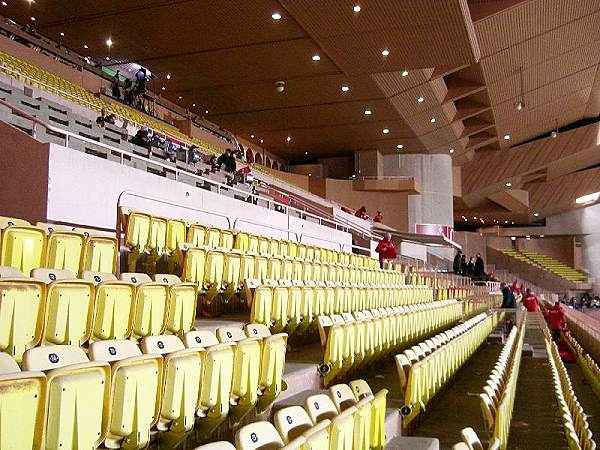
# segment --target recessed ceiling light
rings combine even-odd
[[[88,49],[89,48],[87,44],[84,44],[84,49]]]
[[[65,36],[64,32],[60,32],[60,36],[63,37]]]
[[[552,139],[553,138],[556,138],[558,135],[558,131],[554,130],[553,130],[550,135]]]
[[[534,216],[535,217],[539,217],[539,212],[538,214],[537,212],[533,214]]]
[[[449,152],[450,154],[454,153],[454,149],[450,149]]]
[[[510,134],[505,134],[504,136],[504,140],[509,140],[510,138]]]
[[[403,147],[403,144],[398,144],[397,147],[397,149],[403,149],[404,145]]]
[[[365,109],[364,114],[366,115],[370,115],[372,114],[372,110],[370,109]]]
[[[308,151],[304,151],[306,152],[303,154],[308,155]]]
[[[516,237],[514,236],[512,236],[511,239],[512,241],[516,241]]]
[[[292,138],[289,136],[286,138],[287,143],[288,142],[290,142]]]
[[[421,96],[416,100],[420,103],[424,101],[424,98]]]
[[[253,138],[256,136],[253,134],[251,134],[250,137]]]
[[[516,223],[513,221],[510,223],[514,225]]]
[[[507,224],[508,224],[508,220],[505,220],[504,223]]]
[[[511,187],[512,185],[512,183],[510,182],[508,182],[506,183],[505,184],[506,187]]]
[[[178,99],[182,99],[184,97],[180,96],[179,95]]]
[[[391,131],[387,128],[385,128],[382,130],[383,134],[387,134]]]
[[[276,12],[272,13],[272,19],[275,20],[280,20],[282,16],[281,15],[279,12]]]
[[[164,87],[160,88],[164,91],[165,89],[166,91],[166,87],[162,86]]]
[[[111,38],[108,38],[105,42],[108,47],[112,46],[113,44],[113,42]]]
[[[361,6],[357,4],[358,5],[354,5],[353,10],[356,14],[357,13],[361,11]]]
[[[316,54],[312,56],[312,60],[315,61],[320,61],[321,57],[320,59],[320,55]]]
[[[169,74],[168,73],[166,77],[169,81],[171,79],[171,75]]]
[[[36,21],[36,18],[32,16],[31,18],[30,16],[30,20],[32,21]]]
[[[436,121],[435,117],[431,118],[430,121],[431,123],[435,123]]]
[[[385,49],[381,52],[382,56],[387,57],[389,54],[390,53],[388,49]]]
[[[402,73],[403,78],[404,77],[408,76],[409,72],[406,70],[405,69]]]
[[[7,6],[7,3],[4,1],[1,2],[2,6]]]
[[[105,59],[108,61],[111,59],[107,56]]]
[[[261,144],[264,142],[262,138],[260,141]]]
[[[474,220],[478,220],[477,219],[476,215],[475,217],[473,217]]]
[[[349,86],[344,84],[344,85],[341,86],[341,90],[344,92],[345,92],[349,91],[350,87]]]
[[[194,104],[191,106],[196,107],[196,103],[192,103]]]
[[[546,236],[543,234],[542,234],[538,237],[543,238]]]
[[[209,110],[205,110],[205,114],[208,114],[209,112]]]

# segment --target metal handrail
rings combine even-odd
[[[345,244],[343,244],[339,242],[324,238],[305,233],[304,233],[300,235],[299,242],[302,242],[302,237],[306,237],[305,236],[310,238],[319,240],[324,242],[328,242],[336,245],[339,246],[339,251],[343,251],[343,248]]]
[[[252,221],[248,220],[247,219],[238,217],[234,220],[233,225],[233,229],[236,229],[236,224],[237,226],[238,221],[253,225],[264,227],[266,227],[270,229],[287,233],[288,237],[287,239],[290,240],[289,236],[291,235],[289,234],[293,234],[296,236],[296,240],[299,244],[300,240],[297,233],[297,232],[287,229],[271,226],[273,225],[267,225]]]

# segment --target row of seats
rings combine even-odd
[[[92,271],[116,273],[117,242],[116,238],[95,230],[86,229],[39,223],[35,227],[25,220],[0,216],[0,265],[14,267],[28,274],[35,268],[45,267],[55,269],[65,269],[77,274],[83,271]]]
[[[432,303],[366,310],[329,316],[318,316],[319,333],[324,354],[324,361],[321,371],[324,375],[324,382],[327,387],[334,379],[341,378],[348,373],[359,370],[380,360],[415,341],[458,321],[462,316],[462,303],[452,300],[447,300]]]
[[[365,380],[355,380],[347,384],[340,384],[333,386],[325,393],[312,395],[306,398],[303,405],[285,407],[275,412],[272,423],[263,421],[252,423],[241,428],[235,435],[235,447],[227,441],[216,442],[196,448],[196,450],[290,450],[294,449],[309,450],[376,450],[383,449],[385,444],[385,418],[387,389],[374,394]]]
[[[328,262],[367,268],[379,269],[379,260],[362,255],[353,254],[291,241],[275,239],[256,235],[246,232],[229,230],[197,224],[187,224],[184,220],[160,217],[122,207],[120,211],[122,222],[122,230],[125,235],[125,243],[135,257],[145,252],[159,256],[165,253],[170,255],[176,251],[178,243],[186,242],[193,247],[203,247],[220,248],[226,250],[238,250],[243,253],[249,252],[266,256],[298,258],[302,260]]]
[[[587,380],[598,397],[600,398],[600,368],[591,356],[583,348],[571,334],[567,331],[562,333],[562,335],[568,344],[571,350],[577,357],[577,361],[582,369]]]
[[[502,350],[500,355],[483,388],[484,392],[479,395],[484,424],[492,439],[491,445],[497,440],[501,448],[506,448],[508,440],[521,358],[525,329],[525,316],[520,327],[513,327]]]
[[[447,331],[436,336],[436,340],[425,341],[424,345],[414,346],[395,358],[401,385],[405,385],[404,405],[400,410],[403,416],[403,426],[407,427],[424,409],[434,395],[441,390],[452,377],[475,352],[497,325],[498,317],[495,312],[489,316],[483,313]]]
[[[0,445],[3,450],[23,450],[44,448],[50,450],[93,449],[104,443],[109,448],[146,448],[152,428],[181,434],[191,430],[198,421],[197,429],[209,433],[225,419],[231,410],[252,408],[260,395],[272,400],[280,393],[286,346],[285,335],[272,336],[264,327],[248,325],[245,330],[228,328],[218,330],[216,335],[207,331],[193,331],[185,334],[183,340],[173,335],[145,337],[139,346],[132,340],[97,341],[90,345],[88,355],[81,347],[65,345],[48,345],[27,350],[24,355],[22,373],[15,360],[6,354],[0,354],[0,413],[3,425],[0,431]]]
[[[566,316],[568,328],[570,332],[577,340],[580,344],[591,356],[596,361],[600,361],[600,329],[598,329],[597,322],[594,318],[580,311],[569,308],[563,308]]]
[[[122,274],[119,281],[113,274],[85,271],[80,279],[67,270],[33,269],[29,279],[15,268],[0,266],[0,350],[9,354],[20,363],[26,350],[37,345],[83,345],[89,341],[138,338],[166,333],[180,335],[192,329],[196,313],[197,295],[196,284],[181,282],[175,275],[159,275],[153,280],[146,274]]]
[[[583,273],[564,263],[552,257],[534,252],[526,251],[522,251],[521,253],[532,261],[538,264],[545,269],[550,271],[570,281],[584,281],[588,278]]]
[[[560,413],[569,450],[594,450],[596,445],[585,414],[571,385],[570,378],[560,356],[557,346],[552,340],[547,327],[545,327],[546,347],[549,357],[549,361],[552,372],[554,389],[558,400]]]
[[[294,283],[284,280],[254,287],[247,279],[246,284],[253,290],[248,296],[250,311],[250,322],[266,324],[275,332],[285,329],[291,333],[297,329],[301,332],[314,329],[315,322],[319,316],[327,316],[349,314],[365,310],[396,307],[433,302],[433,291],[425,286],[376,286],[336,285],[311,285],[307,283]]]
[[[469,298],[464,301],[464,313],[466,317],[471,317],[494,308],[499,308],[502,303],[502,295],[497,293],[489,293],[487,294],[482,294],[475,296]]]

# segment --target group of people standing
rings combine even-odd
[[[453,270],[454,274],[459,275],[467,276],[477,280],[483,280],[485,277],[485,265],[480,253],[477,253],[475,257],[470,257],[468,262],[467,262],[465,253],[464,255],[461,250],[458,250],[453,262]]]

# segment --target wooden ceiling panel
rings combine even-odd
[[[521,42],[543,34],[594,13],[600,11],[600,0],[536,0],[534,1],[523,1],[513,7],[500,12],[475,23],[475,28],[481,51],[482,58],[514,46]]]
[[[384,94],[388,97],[392,97],[408,90],[419,86],[429,81],[434,71],[431,67],[427,69],[410,70],[406,76],[403,75],[404,70],[400,71],[380,73],[373,74],[372,77],[375,82]]]
[[[364,3],[359,14],[353,12],[354,0],[280,0],[286,9],[325,50],[332,59],[347,73],[368,73],[417,68],[432,67],[449,64],[470,64],[478,61],[479,53],[466,0],[370,0]],[[391,55],[382,59],[381,51],[385,48],[389,49]]]

